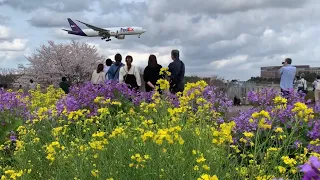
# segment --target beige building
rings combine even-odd
[[[261,67],[260,77],[263,78],[271,79],[272,78],[280,78],[278,71],[282,66],[269,66],[267,67]],[[310,72],[310,73],[314,72],[318,74],[320,74],[320,68],[316,67],[311,67],[308,65],[298,65],[294,67],[298,68],[297,69],[297,74],[299,74],[303,72]]]

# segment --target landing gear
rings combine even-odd
[[[111,41],[110,36],[103,35],[101,39],[101,40],[108,39],[105,41]]]
[[[139,34],[138,38],[140,38],[141,34]]]

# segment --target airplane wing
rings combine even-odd
[[[78,20],[77,21],[79,22],[94,30],[102,33],[108,33],[111,31],[104,29],[85,23]]]

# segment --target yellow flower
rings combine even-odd
[[[92,137],[103,137],[105,134],[105,132],[97,132],[93,134],[92,133]]]
[[[283,166],[279,166],[277,167],[280,173],[282,174],[286,172],[286,168],[282,167]]]
[[[98,173],[99,171],[95,169],[96,170],[92,170],[91,172],[92,176],[97,177],[98,177]]]
[[[284,156],[281,158],[283,161],[283,162],[291,167],[294,167],[297,163],[295,159],[291,158],[288,157],[290,156]]]
[[[254,137],[254,134],[251,132],[244,132],[244,134],[243,132],[244,136],[249,138]]]
[[[199,166],[197,165],[195,165],[193,169],[195,170],[193,171],[199,171]]]
[[[201,154],[201,157],[196,160],[198,164],[199,163],[207,161],[206,160],[203,156],[203,154]]]
[[[235,125],[235,123],[233,120],[232,122],[226,123],[221,124],[220,127],[220,131],[218,131],[213,128],[213,134],[214,138],[212,142],[219,145],[225,143],[223,142],[231,143],[233,142],[231,132],[232,134],[232,130]]]
[[[203,167],[202,165],[203,169],[208,171],[209,169],[210,171],[210,167],[207,165],[203,165]]]
[[[284,132],[282,128],[281,127],[277,127],[275,130],[275,132],[279,133],[283,133]]]
[[[212,176],[211,176],[207,174],[202,174],[200,178],[197,178],[197,180],[218,180],[218,177],[216,175]]]
[[[254,123],[254,121],[251,117],[249,120],[250,123]]]
[[[278,96],[273,99],[273,100],[275,104],[286,104],[287,103],[287,99],[282,97],[283,96]]]
[[[192,154],[196,155],[197,153],[197,151],[196,150],[192,150]]]
[[[168,81],[163,79],[160,79],[155,83],[160,85],[160,89],[163,90],[168,90],[170,87],[170,85]]]
[[[264,129],[271,129],[271,125],[267,124],[266,125],[265,118],[262,118],[259,122],[258,127]]]
[[[306,123],[309,119],[313,119],[314,117],[314,112],[312,108],[307,108],[309,107],[305,104],[300,102],[298,102],[294,104],[294,109],[293,107],[292,112],[296,113],[296,115],[297,117],[303,119]]]
[[[258,117],[270,119],[268,120],[272,119],[271,118],[268,112],[263,110],[262,111],[258,112],[260,113],[256,112],[252,114],[252,118],[257,119]]]

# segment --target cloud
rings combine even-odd
[[[7,39],[11,36],[11,32],[10,34],[11,31],[10,28],[3,26],[0,25],[0,39]]]
[[[22,51],[26,49],[26,45],[28,40],[24,39],[15,39],[11,42],[8,41],[0,42],[0,51]]]
[[[0,15],[0,24],[6,24],[10,21],[10,17],[6,16]]]
[[[33,14],[35,14],[28,20],[29,24],[35,27],[45,28],[58,27],[65,26],[69,25],[67,18],[76,18],[84,20],[83,21],[88,20],[84,17],[83,13],[77,12],[55,12],[51,10],[44,8],[39,8],[41,9],[37,9]],[[41,16],[38,15],[41,14]]]
[[[54,11],[59,12],[76,12],[85,10],[89,10],[91,6],[90,6],[94,0],[83,0],[80,2],[77,0],[57,0],[53,1],[49,0],[27,0],[29,1],[21,0],[3,0],[2,5],[6,5],[16,9],[19,9],[27,12],[31,12],[39,8],[47,8]]]
[[[217,60],[212,62],[212,63],[209,64],[215,68],[220,69],[227,66],[230,68],[231,67],[235,68],[244,63],[248,60],[248,55],[237,55],[239,56],[232,57],[228,59]]]
[[[302,0],[255,0],[254,1],[250,0],[227,0],[229,1],[223,0],[202,0],[200,4],[199,1],[195,0],[183,1],[185,0],[176,0],[172,1],[166,0],[160,1],[150,1],[149,7],[149,14],[157,20],[161,20],[167,15],[172,13],[181,14],[204,14],[208,15],[219,14],[225,14],[237,12],[242,12],[251,10],[256,9],[279,8],[295,8],[300,7],[307,3],[307,2],[311,0],[300,1]]]

